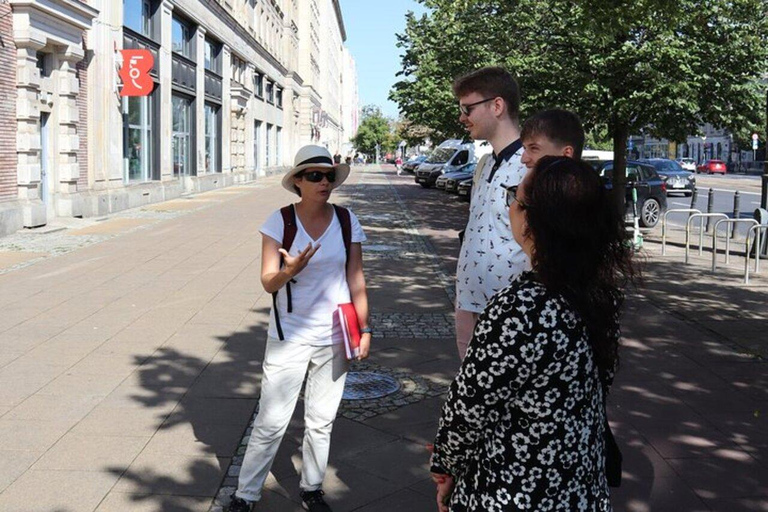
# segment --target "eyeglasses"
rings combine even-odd
[[[298,174],[297,177],[303,178],[310,182],[315,183],[320,183],[325,177],[329,183],[334,183],[337,177],[335,169],[327,172],[320,171],[314,170],[316,171],[303,172]]]
[[[478,105],[491,101],[495,100],[497,97],[492,97],[469,104],[466,105],[459,103],[459,108],[460,112],[467,116],[471,115],[472,109]]]
[[[503,186],[506,190],[506,205],[509,209],[513,202],[517,202],[521,209],[524,210],[529,208],[531,206],[519,200],[516,196],[519,186],[519,185],[508,186],[504,185]]]

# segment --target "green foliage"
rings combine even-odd
[[[553,106],[570,109],[580,115],[594,142],[611,139],[618,170],[623,167],[626,156],[626,141],[629,134],[643,129],[651,135],[680,142],[704,123],[734,131],[739,139],[755,130],[762,133],[765,128],[765,85],[761,75],[768,67],[768,3],[763,0],[419,0],[431,10],[420,18],[407,14],[405,33],[398,35],[398,46],[403,49],[401,78],[389,93],[407,119],[435,130],[436,138],[463,135],[450,85],[456,76],[486,65],[503,65],[517,77],[522,90],[522,116]],[[615,191],[623,191],[622,173],[618,171]]]
[[[360,152],[370,155],[375,155],[377,143],[379,145],[381,154],[394,151],[399,141],[392,132],[391,125],[391,121],[384,116],[378,106],[372,105],[367,105],[362,108],[361,122],[357,134],[350,140]]]

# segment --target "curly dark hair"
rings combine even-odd
[[[624,225],[624,219],[602,179],[589,164],[566,157],[542,157],[526,178],[524,191],[526,207],[527,233],[533,239],[532,266],[541,281],[551,292],[562,294],[585,322],[598,367],[605,371],[613,371],[618,363],[618,321],[624,298],[623,290],[629,284],[635,283],[640,271],[633,263],[633,249]]]

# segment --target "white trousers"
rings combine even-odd
[[[292,417],[305,375],[307,379],[304,398],[305,412],[305,427],[302,450],[302,467],[300,487],[305,491],[314,491],[322,487],[328,461],[332,426],[342,397],[349,363],[346,359],[343,345],[314,346],[282,341],[269,337],[263,364],[263,375],[259,408],[240,472],[237,496],[249,501],[258,501],[281,441]]]

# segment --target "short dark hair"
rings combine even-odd
[[[483,67],[455,79],[453,85],[453,92],[456,98],[475,92],[480,94],[487,98],[501,97],[505,102],[509,117],[514,121],[519,120],[520,98],[520,92],[518,84],[511,74],[501,67]]]
[[[572,146],[574,150],[573,158],[580,160],[585,140],[585,133],[580,119],[575,113],[561,109],[549,109],[537,113],[525,120],[521,133],[521,140],[525,141],[536,136],[543,136],[559,146]]]
[[[541,281],[550,292],[562,294],[584,321],[599,367],[606,371],[614,370],[618,359],[618,319],[623,299],[623,290],[626,285],[633,283],[640,273],[633,263],[631,242],[624,225],[624,217],[599,175],[588,163],[568,157],[543,156],[536,164],[534,168],[525,178],[524,201],[528,204],[525,212],[528,232],[533,241],[532,266]]]

